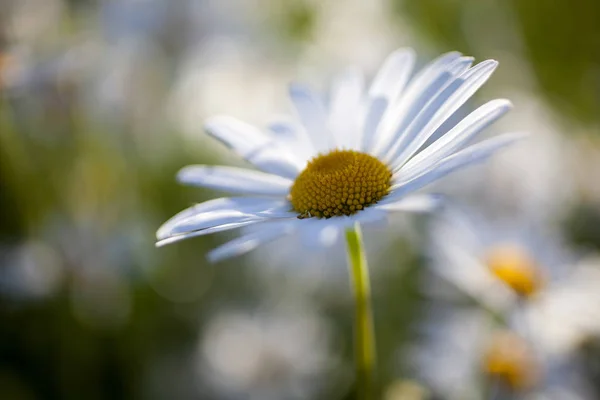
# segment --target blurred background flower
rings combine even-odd
[[[486,219],[474,209],[464,210],[448,210],[432,220],[428,275],[424,273],[422,284],[428,318],[416,324],[418,337],[408,362],[415,376],[420,377],[444,398],[582,398],[593,398],[590,382],[585,379],[582,357],[586,342],[594,342],[600,339],[598,325],[600,264],[595,259],[578,259],[558,240],[549,227],[538,224],[526,215],[510,219],[504,218]]]
[[[215,267],[207,264],[204,255],[225,239],[207,237],[155,250],[154,229],[183,206],[214,197],[214,193],[177,185],[174,174],[185,164],[236,164],[233,157],[205,136],[201,123],[210,115],[225,112],[264,127],[274,114],[290,113],[285,86],[291,81],[304,81],[320,90],[328,86],[333,72],[351,63],[366,70],[369,77],[390,50],[409,45],[419,50],[419,64],[452,49],[481,59],[494,58],[501,62],[496,75],[475,99],[510,98],[516,107],[488,135],[511,129],[528,130],[533,136],[478,170],[464,171],[439,184],[455,204],[466,203],[491,220],[518,220],[518,230],[549,238],[532,257],[565,270],[535,300],[539,305],[522,314],[543,350],[542,366],[574,365],[561,388],[586,400],[600,397],[600,342],[598,338],[598,252],[600,248],[600,193],[597,181],[600,156],[600,4],[592,0],[571,3],[536,0],[382,0],[372,1],[256,0],[6,0],[0,3],[0,399],[221,398],[352,399],[353,395],[351,352],[352,300],[342,254],[307,254],[301,261],[285,258],[296,243],[287,241]],[[464,382],[461,393],[477,395],[482,387],[480,362],[494,336],[495,319],[471,302],[463,305],[465,291],[436,279],[424,256],[432,246],[424,223],[397,218],[392,233],[366,247],[371,266],[378,348],[378,389],[383,399],[435,398],[442,384]],[[506,284],[491,296],[504,297]],[[466,115],[470,103],[455,118]]]

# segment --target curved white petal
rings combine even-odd
[[[369,89],[369,97],[373,99],[376,98],[385,98],[391,103],[400,95],[407,83],[415,63],[416,56],[413,50],[409,48],[404,48],[395,51],[388,56],[374,78]]]
[[[286,201],[271,199],[248,197],[241,197],[237,198],[220,198],[207,201],[193,206],[180,212],[167,221],[156,232],[157,239],[162,240],[171,235],[176,226],[186,221],[199,215],[208,214],[212,212],[230,211],[234,211],[246,214],[254,214],[261,213],[264,215],[271,210],[289,209],[289,205]]]
[[[309,136],[317,152],[324,151],[330,148],[333,144],[331,136],[327,129],[327,112],[322,100],[319,96],[307,87],[299,84],[292,84],[289,89],[289,94],[301,122]]]
[[[283,236],[288,234],[293,230],[290,224],[286,223],[273,223],[269,224],[265,223],[264,226],[254,232],[245,235],[228,242],[214,249],[207,254],[208,261],[215,263],[230,258],[244,254],[262,245],[275,240]]]
[[[410,195],[388,203],[383,203],[375,205],[374,208],[390,212],[404,212],[425,213],[430,212],[440,207],[442,199],[442,196],[435,194],[420,194],[416,195]]]
[[[202,230],[222,225],[226,225],[234,223],[243,222],[259,219],[261,219],[254,214],[245,213],[235,210],[219,210],[195,215],[181,221],[170,230],[169,235],[170,236],[196,231]]]
[[[392,191],[381,203],[390,202],[407,194],[415,191],[459,169],[475,163],[482,162],[498,150],[526,136],[524,133],[508,133],[492,138],[476,144],[458,152],[453,155],[442,160],[432,168],[415,178],[404,181],[400,175],[398,183],[393,186]]]
[[[437,257],[441,257],[445,262],[438,262],[428,263],[428,266],[441,277],[457,287],[459,289],[487,307],[498,312],[503,312],[509,305],[513,303],[514,295],[492,275],[486,265],[482,264],[475,254],[471,253],[463,248],[456,246],[445,237],[435,242]]]
[[[205,125],[207,132],[212,136],[221,141],[261,170],[285,177],[291,178],[295,178],[304,165],[303,161],[294,155],[256,127],[231,117],[225,116],[217,116],[209,119]]]
[[[442,71],[443,72],[449,70],[452,65],[455,65],[458,60],[461,59],[461,53],[457,52],[450,52],[444,54],[433,60],[420,70],[419,71],[410,82],[403,96],[402,101],[410,101],[421,92],[425,88],[429,87],[431,83],[436,81]]]
[[[347,227],[351,227],[356,222],[363,224],[370,224],[378,222],[385,220],[387,216],[387,212],[376,207],[367,207],[349,218],[353,219],[352,220],[352,225],[348,225]]]
[[[329,131],[331,131],[335,138],[335,142],[338,147],[349,149],[357,149],[360,142],[361,129],[364,109],[363,105],[364,77],[360,70],[354,68],[350,68],[336,78],[332,85],[328,122]]]
[[[304,134],[304,130],[296,124],[296,122],[285,119],[278,119],[273,121],[268,124],[268,128],[276,139],[286,143],[292,141],[302,141]]]
[[[398,167],[405,163],[447,119],[475,93],[487,80],[499,64],[493,60],[488,60],[479,64],[462,74],[433,99],[427,105],[407,128],[406,132],[393,146],[387,154],[386,159],[391,165]]]
[[[442,56],[428,65],[416,75],[410,83],[403,96],[395,102],[389,105],[378,127],[371,147],[367,149],[374,154],[380,156],[385,155],[390,146],[394,144],[404,132],[406,128],[422,110],[424,106],[444,88],[452,78],[461,73],[469,67],[473,59],[469,57],[460,57],[460,53],[453,52]]]
[[[293,179],[302,171],[306,164],[306,160],[296,156],[293,156],[291,152],[274,142],[271,143],[262,147],[247,155],[246,159],[261,170],[286,178]]]
[[[300,238],[304,246],[308,248],[327,248],[333,246],[339,239],[341,230],[343,229],[343,217],[336,217],[338,218],[322,219],[311,218],[309,219],[300,221],[296,223],[300,234]]]
[[[387,211],[373,207],[369,207],[349,216],[340,216],[327,219],[323,218],[311,218],[292,221],[300,235],[302,241],[306,247],[331,247],[337,242],[345,230],[353,227],[356,223],[365,224],[370,224],[385,220],[387,215]]]
[[[454,152],[461,148],[480,132],[498,119],[512,108],[510,101],[503,99],[499,99],[488,102],[467,116],[448,132],[429,146],[409,160],[404,166],[400,168],[402,176],[408,179],[419,175],[427,169],[431,167],[444,158],[449,156]]]
[[[279,215],[269,215],[247,214],[231,210],[227,211],[216,211],[198,215],[182,221],[171,229],[167,235],[159,238],[162,243],[164,240],[197,232],[196,236],[228,230],[243,226],[250,225],[259,222],[263,222],[276,219],[294,219],[296,215],[290,215],[284,211]]]
[[[295,152],[301,160],[308,160],[316,154],[316,152],[311,141],[303,127],[297,123],[292,121],[279,119],[281,120],[273,121],[267,126],[275,140]]]
[[[259,129],[249,124],[229,116],[215,116],[208,119],[205,125],[206,131],[212,136],[222,142],[243,157],[254,151],[258,148],[265,146],[272,140]]]
[[[264,223],[269,220],[262,219],[260,220],[254,220],[235,223],[221,225],[209,228],[203,230],[193,231],[181,234],[166,237],[156,242],[155,246],[160,247],[187,239],[200,236],[236,229],[260,223]]]
[[[179,171],[177,178],[181,183],[191,185],[205,187],[218,190],[226,191],[231,193],[286,197],[293,182],[289,180],[276,175],[268,174],[263,172],[240,168],[224,166],[191,165],[185,167]]]
[[[380,123],[383,116],[389,104],[388,100],[384,98],[374,98],[369,104],[364,123],[361,144],[361,150],[368,153],[372,147],[373,148]]]

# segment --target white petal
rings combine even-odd
[[[173,226],[167,234],[159,239],[163,240],[169,237],[201,231],[205,234],[212,233],[211,229],[226,226],[230,226],[233,224],[245,224],[265,220],[267,218],[252,214],[248,214],[233,210],[225,210],[223,211],[215,211],[199,214],[181,221],[177,224]]]
[[[444,135],[414,157],[403,166],[400,173],[407,179],[417,176],[444,158],[463,147],[467,143],[476,135],[503,115],[513,107],[509,100],[499,99],[489,102],[475,110]]]
[[[290,212],[287,203],[274,208],[262,210],[258,212],[243,212],[236,210],[219,210],[198,214],[185,219],[181,220],[170,229],[167,236],[173,236],[198,231],[203,231],[221,226],[233,224],[260,221],[270,219],[289,219],[296,218],[298,214]]]
[[[290,187],[293,182],[287,179],[274,175],[252,170],[234,167],[222,166],[191,165],[185,167],[179,171],[177,178],[181,183],[198,186],[240,194],[247,194],[285,197],[289,192]]]
[[[461,58],[459,53],[448,53],[435,60],[418,73],[411,82],[403,95],[397,102],[389,104],[376,132],[371,146],[368,150],[376,155],[382,156],[404,131],[414,118],[432,98],[436,96],[456,74],[459,67],[467,69],[471,62],[472,58]]]
[[[311,141],[303,127],[295,122],[286,120],[272,121],[268,126],[268,129],[272,132],[273,136],[277,142],[284,144],[291,149],[303,160],[307,160],[314,156],[317,152],[315,150]]]
[[[425,86],[420,87],[411,85],[408,92],[395,107],[393,112],[387,113],[393,116],[391,127],[395,132],[390,136],[393,140],[389,143],[390,147],[405,134],[408,127],[430,102],[435,98],[457,77],[469,69],[474,59],[471,57],[460,57],[451,63],[440,67],[435,74],[429,75],[431,81]],[[389,152],[390,148],[384,149],[384,151]]]
[[[526,136],[522,133],[510,133],[498,136],[476,144],[458,152],[453,155],[442,160],[432,168],[421,175],[408,181],[400,180],[397,184],[393,186],[392,191],[381,203],[388,202],[415,191],[439,179],[456,170],[485,160],[495,152],[501,148],[506,146]]]
[[[356,223],[369,224],[385,220],[388,212],[374,207],[369,207],[353,215],[334,217],[327,219],[310,218],[306,219],[299,219],[290,222],[300,234],[301,239],[306,247],[329,247],[335,244],[345,230],[353,227]]]
[[[246,253],[262,245],[282,237],[292,231],[290,224],[264,224],[264,226],[252,233],[244,235],[210,251],[207,256],[210,262],[217,262]]]
[[[296,109],[299,119],[306,130],[317,152],[328,150],[333,145],[331,136],[327,129],[327,113],[325,107],[321,98],[307,87],[298,84],[290,85],[290,97]]]
[[[360,71],[356,68],[352,68],[339,75],[332,85],[328,123],[329,130],[333,133],[337,147],[349,149],[355,149],[359,146],[363,114],[363,109],[362,105],[364,86],[364,77]]]
[[[457,288],[492,310],[499,312],[503,312],[512,301],[514,295],[492,275],[487,267],[472,253],[467,251],[459,246],[454,245],[448,241],[448,236],[441,240],[437,240],[432,244],[435,246],[436,256],[441,259],[428,264],[440,277],[457,286]]]
[[[280,139],[283,141],[300,141],[304,131],[292,121],[282,119],[280,120],[276,120],[269,123],[268,128],[273,134],[275,138]]]
[[[369,224],[379,222],[385,220],[387,216],[387,212],[376,207],[368,207],[355,214],[350,217],[352,220],[352,224],[345,227],[351,227],[356,222],[363,224]]]
[[[244,213],[237,210],[219,210],[195,215],[179,222],[176,226],[173,227],[169,233],[170,236],[194,231],[202,230],[220,225],[224,225],[252,220],[258,218],[253,214]]]
[[[266,145],[272,140],[257,128],[240,120],[227,116],[216,116],[209,118],[205,124],[205,128],[209,134],[222,142],[243,157],[245,157],[256,149]]]
[[[297,156],[293,156],[291,152],[274,142],[261,148],[248,155],[246,159],[261,170],[286,178],[293,179],[303,170],[306,164],[306,160]]]
[[[180,212],[171,218],[160,227],[157,232],[157,239],[161,240],[171,235],[172,230],[178,225],[183,222],[198,215],[218,211],[229,211],[234,210],[243,213],[249,214],[262,212],[263,213],[269,210],[273,210],[285,207],[287,202],[281,200],[247,197],[241,197],[237,198],[220,198],[207,201],[193,206]]]
[[[381,120],[388,106],[388,101],[384,98],[376,98],[370,102],[365,119],[361,144],[361,150],[365,152],[370,152],[369,149],[373,148],[376,138],[376,134]]]
[[[449,70],[451,65],[455,65],[457,61],[461,58],[461,54],[458,52],[449,52],[440,56],[429,63],[419,71],[411,81],[403,96],[403,101],[409,101],[413,98],[419,95],[419,94],[423,89],[428,87],[437,80],[441,72]]]
[[[397,50],[388,56],[374,78],[369,90],[369,98],[386,98],[390,103],[400,95],[408,80],[414,66],[416,56],[413,50],[409,48],[406,48]]]
[[[442,196],[435,194],[421,194],[417,195],[411,195],[392,202],[379,204],[373,207],[390,212],[408,212],[423,213],[430,212],[438,208],[441,204]]]
[[[323,219],[311,218],[303,220],[299,220],[296,224],[300,233],[300,237],[304,246],[308,248],[325,248],[333,246],[336,243],[340,236],[340,232],[343,227],[343,221],[341,221],[347,217],[336,217],[328,219]]]
[[[299,159],[286,149],[281,146],[270,137],[251,125],[231,117],[225,116],[218,116],[209,119],[205,126],[207,130],[211,135],[224,143],[261,170],[285,177],[294,179],[304,166],[303,160]]]
[[[395,143],[388,155],[387,160],[391,165],[400,166],[406,162],[446,120],[476,92],[487,80],[499,64],[493,60],[488,60],[479,64],[462,74],[433,99],[425,107],[408,127],[406,132],[399,141]]]
[[[209,234],[227,231],[240,228],[259,223],[264,223],[269,220],[264,219],[262,220],[256,220],[222,225],[202,230],[185,233],[172,236],[168,236],[165,238],[156,242],[155,246],[160,247],[187,239],[195,237],[202,236]]]

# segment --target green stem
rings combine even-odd
[[[363,245],[361,231],[358,223],[353,228],[346,231],[346,237],[349,259],[349,267],[356,304],[355,327],[355,355],[357,400],[368,400],[373,398],[373,381],[375,362],[375,343],[373,331],[373,321],[370,294],[369,272]]]

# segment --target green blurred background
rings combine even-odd
[[[477,100],[509,96],[523,111],[510,121],[513,129],[552,130],[568,143],[565,180],[542,192],[544,199],[562,199],[568,190],[568,199],[551,208],[551,215],[578,248],[597,249],[600,244],[600,188],[597,181],[600,115],[600,3],[593,0],[566,2],[538,0],[391,0],[387,1],[245,0],[4,0],[0,5],[0,393],[1,399],[352,399],[352,303],[342,255],[315,254],[305,266],[272,249],[217,265],[208,265],[203,253],[226,240],[226,236],[210,236],[159,249],[154,248],[154,232],[161,223],[187,205],[214,197],[216,193],[177,185],[174,177],[179,168],[189,163],[230,164],[240,161],[203,135],[202,119],[216,113],[227,113],[263,125],[272,114],[290,111],[285,94],[288,81],[305,80],[318,87],[346,64],[358,64],[371,75],[386,53],[400,46],[415,46],[422,64],[442,51],[457,50],[476,57],[500,59],[500,69]],[[423,263],[420,220],[381,236],[371,248],[376,326],[380,357],[378,384],[382,399],[411,399],[423,395],[407,383],[402,358],[421,314],[421,295],[417,284]],[[224,326],[238,327],[243,337],[218,336]],[[318,353],[317,359],[297,360],[306,350]],[[277,336],[265,344],[260,337]]]

